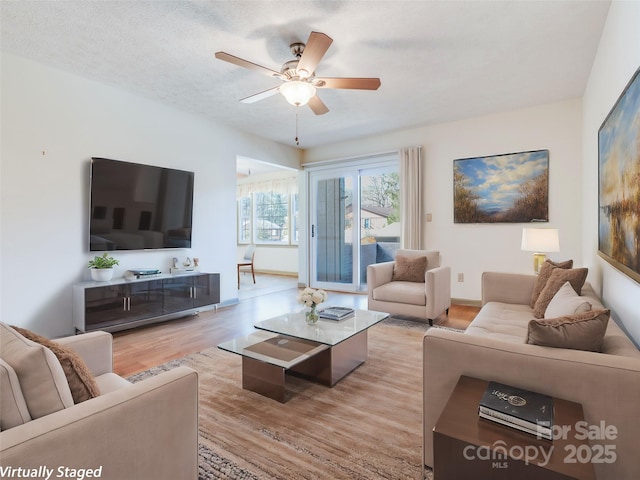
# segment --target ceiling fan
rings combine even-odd
[[[315,77],[315,70],[333,41],[330,37],[323,33],[312,31],[306,44],[297,42],[290,45],[291,52],[296,58],[285,63],[279,72],[259,65],[224,52],[215,52],[215,58],[279,79],[284,82],[279,86],[267,90],[239,100],[244,103],[253,103],[276,94],[281,93],[290,104],[297,106],[308,104],[312,111],[317,115],[326,114],[329,110],[316,93],[316,89],[322,88],[339,89],[377,90],[381,85],[380,78],[347,78]]]

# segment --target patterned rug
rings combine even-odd
[[[214,347],[159,366],[128,378],[134,383],[182,364],[199,371],[199,476],[200,480],[222,479],[235,480],[275,479],[280,480],[369,479],[421,479],[422,437],[422,338],[429,325],[403,320],[389,319],[369,329],[369,359],[332,388],[287,376],[287,402],[283,404],[241,388],[241,357]],[[432,480],[432,472],[428,469],[424,478]]]

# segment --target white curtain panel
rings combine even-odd
[[[400,150],[400,186],[401,208],[401,243],[403,248],[412,249],[423,249],[423,228],[422,224],[423,214],[423,178],[424,170],[421,152],[421,146],[404,148]]]
[[[282,194],[294,194],[298,193],[298,185],[297,174],[276,178],[272,178],[253,180],[250,178],[237,182],[237,198],[249,197],[252,194],[258,192],[274,192]]]

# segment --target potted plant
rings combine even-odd
[[[88,269],[90,267],[93,280],[98,281],[107,281],[111,279],[113,275],[113,268],[115,265],[119,265],[119,261],[111,256],[106,252],[101,256],[97,256],[88,262]]]

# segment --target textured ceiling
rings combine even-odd
[[[378,91],[322,90],[319,94],[331,112],[317,117],[306,107],[299,108],[300,149],[427,124],[438,123],[582,96],[609,7],[609,1],[368,1],[349,0],[339,1],[13,1],[1,0],[1,49],[136,93],[285,144],[295,145],[296,110],[278,94],[254,104],[238,103],[241,98],[281,84],[278,80],[214,59],[213,53],[222,50],[277,71],[290,58],[289,43],[307,40],[310,31],[324,32],[335,40],[316,71],[318,76],[341,77],[380,77],[382,85]]]

